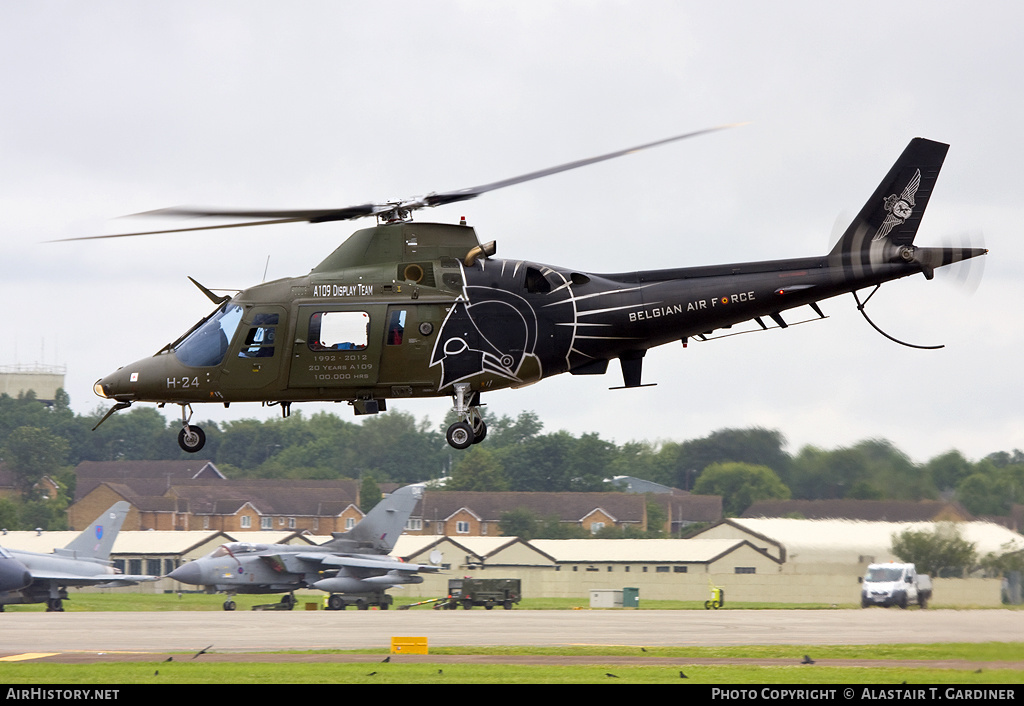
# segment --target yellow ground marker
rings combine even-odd
[[[0,662],[14,662],[35,659],[57,655],[58,653],[51,653],[33,652],[31,653],[25,653],[0,657]]]
[[[391,654],[428,654],[428,641],[427,637],[393,637],[391,643]]]

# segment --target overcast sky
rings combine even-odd
[[[616,363],[605,377],[560,376],[521,390],[484,395],[489,415],[536,411],[548,431],[595,432],[614,442],[694,439],[726,426],[780,429],[794,453],[806,443],[829,449],[879,436],[921,462],[955,447],[971,458],[1024,446],[1021,361],[1024,247],[1024,151],[1020,126],[1024,118],[1024,7],[1018,3],[878,2],[849,3],[624,1],[342,2],[36,0],[0,3],[0,293],[5,321],[0,364],[67,365],[66,387],[79,414],[110,405],[90,391],[94,380],[173,341],[212,307],[186,276],[213,288],[242,288],[266,279],[305,274],[361,223],[308,224],[48,245],[47,240],[139,229],[118,216],[174,205],[265,208],[337,207],[467,187],[721,123],[751,124],[484,195],[477,200],[420,213],[419,219],[454,222],[464,215],[483,241],[497,239],[499,255],[600,273],[815,255],[827,252],[838,220],[852,218],[910,139],[920,135],[952,145],[916,243],[939,245],[984,238],[984,277],[911,277],[883,287],[867,309],[877,323],[900,340],[947,346],[939,351],[912,350],[883,339],[860,316],[850,295],[822,303],[827,321],[703,343],[654,348],[645,359],[644,379],[657,387],[609,391],[622,382]],[[237,419],[277,414],[256,404],[196,408],[196,419]],[[450,401],[391,402],[391,408],[440,420]],[[329,405],[347,419],[348,406]]]

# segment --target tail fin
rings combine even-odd
[[[351,547],[353,542],[360,549],[370,549],[377,553],[386,554],[391,551],[404,529],[409,517],[423,494],[423,485],[411,485],[400,488],[384,498],[350,531],[343,533],[334,533],[334,538],[324,546]]]
[[[870,269],[870,265],[886,261],[891,257],[894,247],[910,246],[913,242],[950,145],[915,137],[909,144],[829,254],[830,264],[860,269]]]
[[[119,501],[102,514],[86,529],[63,549],[56,549],[55,553],[74,556],[76,558],[89,558],[107,561],[115,540],[130,509],[130,503],[123,501]]]

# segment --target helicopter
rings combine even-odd
[[[218,294],[189,277],[216,309],[154,355],[118,369],[94,383],[94,393],[115,403],[96,425],[138,401],[181,406],[180,447],[190,453],[204,448],[205,433],[191,422],[193,404],[251,402],[279,405],[286,418],[293,402],[347,402],[358,416],[384,412],[389,400],[451,396],[457,420],[446,429],[447,443],[462,450],[486,438],[487,427],[480,410],[482,393],[528,385],[557,374],[600,375],[618,358],[624,388],[642,387],[642,365],[647,349],[672,342],[698,340],[747,321],[754,331],[789,327],[783,312],[809,306],[816,320],[826,318],[817,302],[851,292],[867,323],[895,342],[917,348],[939,348],[905,343],[881,330],[866,314],[866,304],[883,283],[920,273],[930,280],[937,268],[986,254],[987,249],[968,247],[919,247],[913,243],[949,146],[923,137],[912,139],[831,250],[822,256],[604,274],[529,261],[497,259],[495,241],[482,243],[464,218],[457,224],[413,221],[416,210],[469,200],[490,191],[730,127],[726,124],[474,187],[403,200],[318,210],[224,210],[177,207],[135,215],[244,218],[243,222],[69,239],[109,238],[295,222],[319,223],[376,217],[376,225],[356,231],[307,274],[263,283],[231,295]],[[862,302],[858,291],[872,289]]]

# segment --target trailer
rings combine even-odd
[[[489,610],[500,604],[505,610],[511,610],[514,604],[519,602],[521,598],[521,583],[519,579],[479,579],[467,577],[465,579],[449,579],[447,603],[439,603],[436,607],[453,610],[461,605],[464,609],[470,609],[474,606],[481,606]]]

